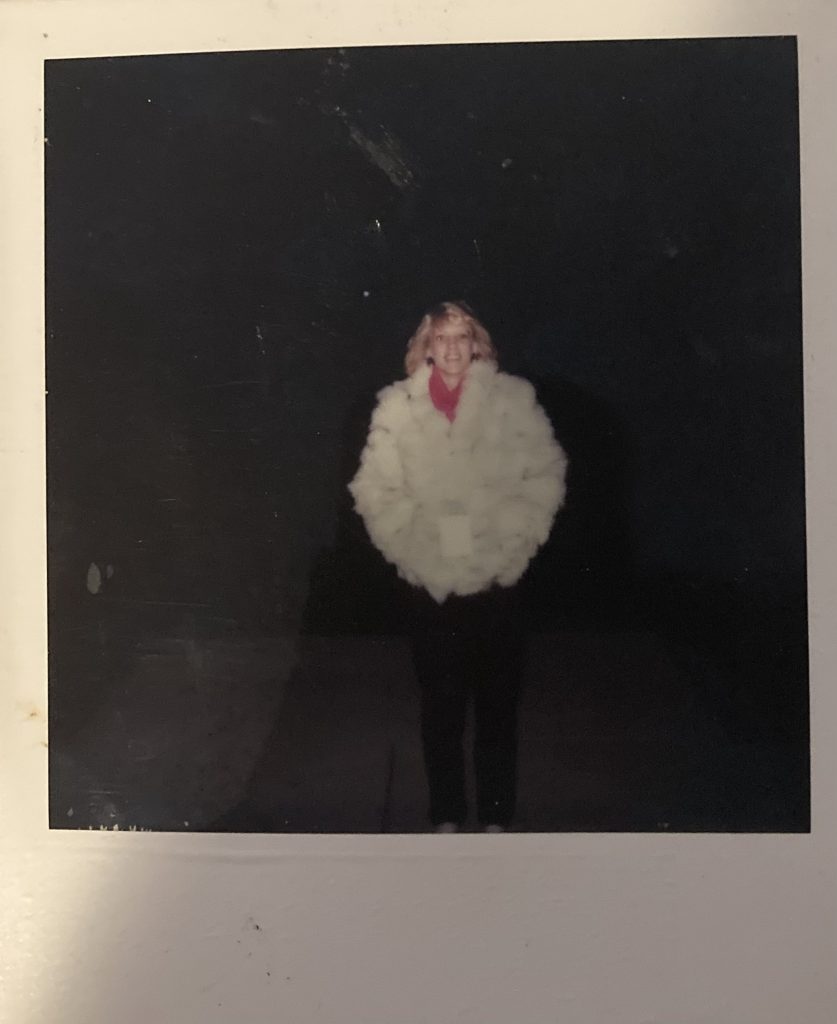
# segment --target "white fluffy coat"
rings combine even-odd
[[[566,458],[529,381],[498,371],[492,362],[478,361],[469,366],[453,424],[434,406],[429,391],[430,366],[423,366],[409,378],[392,384],[379,392],[360,466],[349,488],[373,543],[406,581],[426,589],[439,604],[450,594],[469,595],[488,589],[493,583],[510,587],[522,576],[535,552],[547,539],[565,494]]]

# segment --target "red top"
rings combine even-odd
[[[462,392],[463,380],[453,389],[449,389],[437,367],[434,365],[429,382],[429,392],[435,407],[446,415],[449,421],[453,422],[460,397]]]

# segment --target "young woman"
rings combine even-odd
[[[475,735],[474,759],[478,822],[486,831],[502,831],[510,826],[514,814],[517,758],[516,712],[523,667],[525,624],[517,585],[538,547],[546,541],[565,492],[566,458],[529,382],[498,371],[496,351],[484,326],[464,302],[445,302],[426,313],[407,347],[406,378],[380,391],[359,468],[349,488],[373,543],[410,586],[413,656],[421,690],[422,738],[430,795],[430,819],[437,831],[456,832],[467,819],[463,742],[468,700],[473,695]]]

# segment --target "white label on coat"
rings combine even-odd
[[[444,557],[466,557],[471,555],[473,549],[470,516],[466,515],[446,515],[439,518],[441,550]]]

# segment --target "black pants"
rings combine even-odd
[[[496,587],[487,592],[469,597],[451,596],[440,606],[423,591],[414,590],[411,599],[411,619],[414,662],[421,692],[422,739],[430,796],[430,820],[435,825],[445,822],[463,823],[467,815],[463,742],[469,699],[474,699],[474,762],[477,796],[477,818],[480,825],[497,824],[507,828],[514,816],[517,768],[517,708],[524,663],[526,630],[518,590]]]

